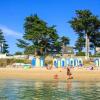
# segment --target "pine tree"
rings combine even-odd
[[[86,50],[86,54],[87,60],[89,58],[90,46],[90,41],[91,43],[90,39],[93,34],[97,34],[95,33],[100,30],[100,22],[99,18],[90,11],[88,10],[76,10],[76,16],[72,18],[72,20],[68,22],[72,25],[71,26],[76,33],[78,34],[83,33],[83,35],[85,35],[86,40],[85,38],[86,42],[85,44]]]
[[[44,55],[48,54],[49,53],[47,52],[52,53],[54,49],[58,51],[58,41],[59,37],[56,30],[54,25],[50,26],[48,26],[48,25],[45,21],[40,19],[37,15],[32,15],[27,17],[26,17],[24,25],[25,32],[23,36],[23,39],[18,39],[18,41],[17,46],[24,49],[25,54],[33,54],[34,52],[34,55]]]
[[[1,53],[9,53],[8,48],[8,44],[7,44],[2,31],[0,28],[0,41]]]
[[[75,49],[79,51],[77,52],[82,52],[82,51],[85,46],[85,39],[84,34],[80,33],[79,35],[78,33],[78,37],[75,44]]]

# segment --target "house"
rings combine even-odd
[[[74,55],[74,47],[68,46],[63,46],[61,50],[61,55],[59,56],[68,57],[73,57]]]
[[[62,50],[62,54],[74,54],[74,47],[68,46],[63,46],[61,52]]]
[[[100,47],[96,47],[96,52],[99,53],[100,53]]]

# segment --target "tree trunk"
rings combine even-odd
[[[3,47],[1,45],[1,53],[3,53]]]
[[[94,47],[94,54],[96,54],[96,47]]]
[[[35,50],[34,55],[37,56],[37,49],[35,47]]]
[[[64,47],[65,47],[63,43],[62,50],[62,57],[64,54]]]
[[[43,54],[43,48],[41,46],[40,52],[42,56]]]
[[[44,49],[44,56],[47,55],[46,46]]]
[[[86,33],[86,58],[88,61],[89,57],[90,45],[89,41],[89,37]]]
[[[0,53],[2,53],[2,47],[0,45]]]

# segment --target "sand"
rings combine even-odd
[[[51,81],[56,80],[60,81],[64,81],[69,80],[66,78],[68,78],[66,74],[66,69],[58,68],[59,69],[53,68],[55,69],[48,70],[45,68],[32,68],[28,69],[20,68],[0,68],[0,79],[29,79],[36,80]],[[96,70],[88,70],[85,68],[76,68],[78,69],[74,68],[76,69],[71,69],[71,72],[73,76],[73,79],[70,80],[77,81],[100,81],[100,70],[94,69]],[[59,76],[57,77],[59,78],[55,78],[55,75]]]

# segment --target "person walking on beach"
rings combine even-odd
[[[67,67],[67,73],[68,79],[72,79],[73,78],[70,70],[70,67]]]

